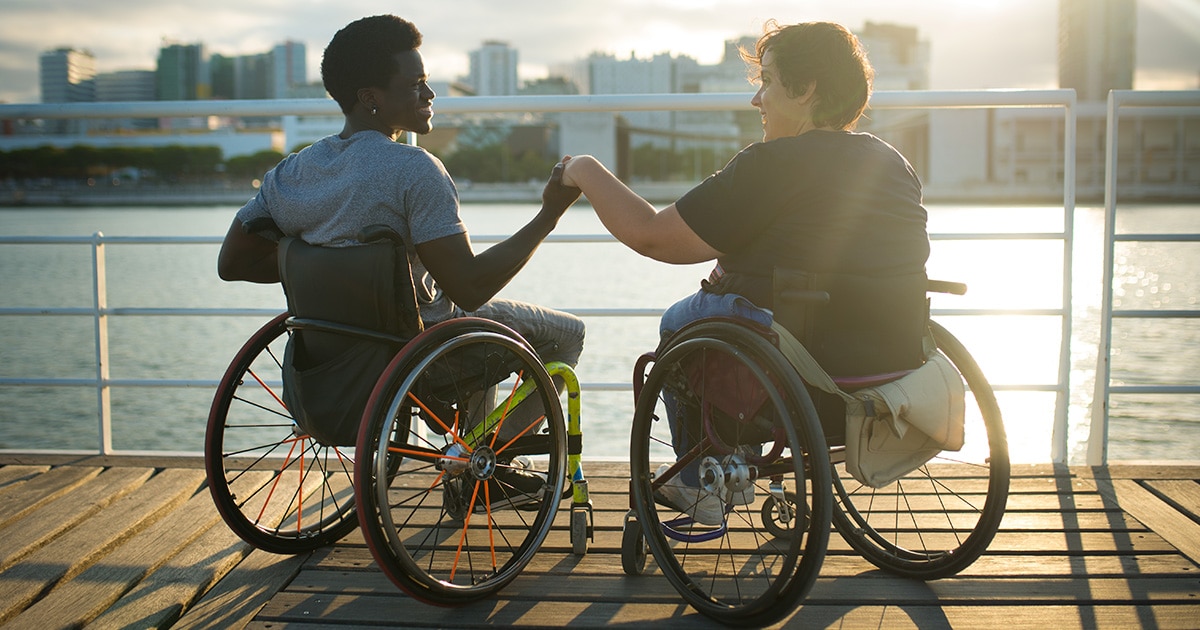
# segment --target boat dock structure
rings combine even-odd
[[[652,563],[641,576],[625,576],[620,565],[621,530],[628,507],[628,463],[590,461],[588,472],[594,509],[594,536],[585,555],[572,554],[566,509],[532,563],[497,596],[461,607],[435,607],[416,601],[394,586],[376,566],[358,530],[333,546],[294,556],[270,554],[245,545],[223,523],[206,488],[202,457],[81,454],[0,453],[0,625],[7,628],[313,628],[636,627],[677,628],[717,627],[686,604]],[[1008,507],[999,531],[986,553],[959,576],[928,582],[893,577],[874,568],[833,533],[817,583],[803,604],[780,626],[814,628],[1200,628],[1200,464],[1113,464],[1097,467],[1044,464],[1014,465]]]

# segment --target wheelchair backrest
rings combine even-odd
[[[406,251],[399,238],[378,241],[359,246],[336,248],[310,245],[290,236],[279,241],[279,268],[290,315],[289,324],[292,330],[284,360],[284,400],[300,428],[326,445],[353,445],[362,411],[378,377],[402,345],[423,330]]]
[[[851,274],[810,272],[783,268],[774,270],[774,319],[799,340],[828,374],[835,377],[870,375],[913,369],[922,365],[925,355],[924,339],[928,330],[929,304],[926,293],[928,282],[924,272],[890,277],[875,277]]]

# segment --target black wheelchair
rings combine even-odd
[[[1010,472],[1005,430],[992,388],[966,349],[943,327],[929,319],[926,291],[962,293],[963,284],[927,281],[923,274],[877,282],[873,279],[780,270],[775,273],[775,326],[769,329],[730,319],[701,320],[684,328],[638,360],[633,374],[636,405],[631,438],[631,497],[622,540],[622,569],[632,576],[646,571],[648,554],[684,599],[700,613],[729,625],[761,626],[777,622],[795,610],[816,580],[829,543],[831,523],[850,547],[883,571],[926,581],[953,575],[973,563],[993,540],[1006,506]],[[846,401],[814,387],[787,347],[798,340],[828,373],[838,388],[851,395],[904,377],[934,351],[945,356],[966,385],[962,448],[944,451],[936,447],[899,478],[869,485],[857,479],[847,465]]]
[[[409,262],[403,243],[389,230],[370,230],[359,238],[367,245],[342,248],[313,247],[295,239],[280,239],[279,262],[289,309],[260,328],[238,351],[217,388],[208,420],[204,453],[211,495],[226,524],[247,543],[273,553],[297,554],[335,543],[359,525],[381,570],[401,589],[423,602],[444,605],[462,604],[491,595],[512,581],[530,560],[550,530],[561,500],[571,497],[571,540],[574,553],[585,554],[593,532],[591,504],[582,470],[577,381],[568,365],[540,362],[537,350],[512,329],[486,319],[458,318],[425,328],[418,313]],[[571,421],[564,419],[560,395],[552,376],[565,384]],[[521,418],[520,431],[502,429]],[[271,233],[270,226],[254,225],[254,232]]]

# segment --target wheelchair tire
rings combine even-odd
[[[354,447],[328,447],[295,432],[295,423],[281,400],[283,350],[288,338],[284,312],[263,326],[240,348],[218,386],[209,414],[205,442],[205,463],[210,493],[223,520],[239,537],[255,547],[272,553],[297,554],[332,544],[357,527],[353,489]]]
[[[870,488],[856,481],[840,463],[834,464],[833,481],[838,508],[833,513],[835,527],[847,543],[877,567],[904,577],[929,580],[955,575],[971,564],[986,550],[998,529],[1005,510],[1009,487],[1010,466],[1005,429],[992,388],[965,347],[941,325],[930,322],[937,345],[964,378],[968,389],[964,448],[959,451],[941,453],[915,471],[882,488]]]
[[[368,403],[359,434],[356,489],[363,535],[379,567],[396,586],[420,601],[440,605],[462,605],[492,595],[511,582],[532,559],[550,531],[566,481],[566,429],[558,394],[548,373],[529,345],[516,332],[489,320],[462,317],[432,327],[411,341],[384,371]],[[492,412],[493,407],[480,392],[497,383],[502,394],[492,413],[507,420],[511,407],[505,405],[511,391],[527,395],[527,404],[541,405],[545,425],[504,444],[494,439],[495,433],[473,437],[467,419],[478,405]],[[523,494],[507,481],[515,475],[533,483]],[[440,405],[424,404],[435,397]]]
[[[660,351],[637,400],[631,439],[632,498],[640,529],[660,569],[684,599],[699,612],[727,625],[770,626],[793,612],[814,584],[826,553],[832,504],[828,452],[815,409],[797,373],[766,339],[747,328],[727,321],[702,322],[682,330]],[[740,399],[731,407],[740,409],[741,399],[764,400],[740,419],[729,416],[681,419],[679,431],[692,433],[691,447],[678,461],[702,461],[699,484],[714,496],[725,492],[723,524],[703,525],[689,516],[688,506],[677,505],[689,492],[680,489],[674,506],[659,488],[682,482],[677,459],[666,408],[677,404],[694,410],[715,407],[719,389]],[[768,496],[768,481],[782,483],[801,509],[811,514],[810,525],[793,536],[779,538],[760,523],[761,502]],[[738,374],[737,378],[705,391],[709,365],[721,365],[721,374]],[[746,504],[744,480],[751,479],[755,498]],[[771,443],[760,442],[767,435]]]

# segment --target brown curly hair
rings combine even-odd
[[[761,79],[762,59],[768,50],[772,51],[776,72],[791,96],[798,96],[815,83],[816,99],[813,110],[813,122],[818,126],[845,130],[853,128],[865,109],[871,93],[874,71],[858,38],[843,26],[828,22],[810,22],[784,26],[771,19],[764,26],[764,33],[757,41],[753,51],[740,50],[741,56],[749,65],[750,80],[757,82]]]

